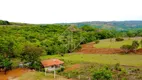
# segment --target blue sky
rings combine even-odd
[[[142,20],[142,4],[141,6],[142,0],[0,0],[0,19],[5,20],[16,22],[35,23],[60,23],[73,22],[92,21],[115,21],[134,20]]]

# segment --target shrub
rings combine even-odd
[[[6,75],[6,71],[12,68],[12,63],[9,57],[6,57],[0,54],[0,67],[4,69],[5,69],[5,73]]]
[[[77,70],[73,70],[71,71],[64,72],[60,75],[63,75],[69,79],[72,78],[77,78],[79,73]]]
[[[116,63],[114,67],[115,70],[121,71],[120,64],[118,63]]]
[[[127,80],[124,76],[121,80]]]
[[[132,43],[132,50],[136,50],[139,46],[139,45],[138,41],[135,41],[135,39]]]
[[[120,72],[118,73],[118,77],[121,78],[127,75],[127,71],[126,70],[122,68]]]
[[[65,68],[63,67],[61,67],[61,71],[64,71]]]
[[[105,68],[101,68],[103,69],[100,69],[94,72],[93,76],[94,80],[110,80],[112,77],[112,72],[109,70]]]
[[[140,42],[141,47],[142,49],[142,39]]]
[[[132,52],[136,52],[136,50],[139,46],[139,45],[138,41],[135,41],[135,39],[132,43],[132,45],[122,45],[120,48],[126,53]]]
[[[130,52],[132,47],[131,45],[122,45],[120,48],[126,53]]]
[[[59,73],[60,72],[63,72],[65,68],[63,67],[62,67],[56,71]]]
[[[36,61],[33,63],[26,66],[30,68],[30,69],[41,70],[42,68],[41,64],[42,65],[40,62],[41,61]]]
[[[121,38],[116,38],[116,41],[123,41],[125,39]]]
[[[136,73],[140,71],[140,69],[139,68],[135,68],[130,71]]]
[[[101,41],[98,40],[96,40],[95,43],[97,44]]]

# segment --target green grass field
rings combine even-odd
[[[102,64],[113,64],[120,63],[121,65],[136,66],[142,66],[142,55],[131,54],[127,55],[113,54],[80,54],[74,53],[70,54],[67,54],[63,57],[60,56],[60,55],[42,56],[41,59],[44,59],[55,58],[61,59],[67,62],[64,64],[70,64],[66,61],[73,61],[71,62],[75,63],[90,62]]]
[[[49,73],[45,76],[44,72],[30,72],[26,73],[20,77],[19,76],[18,80],[69,80],[61,76],[58,75],[57,74],[55,79],[54,78],[53,74]]]
[[[124,38],[124,41],[116,42],[115,39],[111,39],[113,40],[111,42],[110,39],[108,39],[100,40],[100,43],[94,45],[94,47],[99,48],[119,48],[123,45],[131,45],[133,40],[138,40],[140,43],[140,39],[141,41],[142,39],[141,37],[138,37],[134,38],[129,38],[131,39],[127,38]],[[139,47],[140,49],[140,46]]]

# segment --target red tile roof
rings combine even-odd
[[[41,62],[44,67],[57,65],[57,66],[64,63],[65,62],[58,60],[60,59],[47,59],[49,60],[45,60],[41,61]]]

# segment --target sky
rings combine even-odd
[[[142,0],[0,0],[0,19],[2,20],[6,20],[14,22],[33,23],[37,24],[42,23],[69,23],[74,22],[93,21],[116,21],[135,20],[142,20]]]

